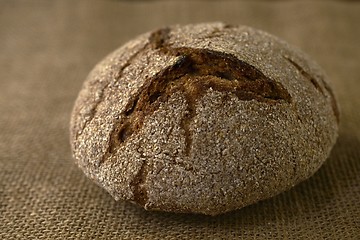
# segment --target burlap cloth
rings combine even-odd
[[[0,4],[0,231],[0,239],[232,239],[236,238],[255,239],[360,239],[360,37],[360,3],[349,1],[334,2],[260,1],[114,1],[18,1],[2,0]],[[218,20],[238,24],[245,24],[268,31],[301,48],[315,59],[327,72],[332,81],[342,109],[340,136],[329,159],[313,177],[289,191],[270,199],[234,212],[216,217],[208,217],[197,215],[148,212],[130,204],[114,201],[111,196],[87,179],[73,162],[69,145],[69,117],[75,99],[84,79],[95,63],[111,51],[138,34],[163,25]]]

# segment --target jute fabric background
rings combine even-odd
[[[140,1],[40,1],[1,0],[0,8],[0,239],[237,239],[360,239],[360,33],[360,2],[350,1]],[[69,121],[71,109],[84,79],[93,66],[108,53],[140,33],[169,24],[202,22],[206,21],[223,21],[228,23],[249,25],[270,32],[301,48],[310,55],[325,69],[333,83],[342,111],[340,135],[330,157],[323,166],[313,177],[290,190],[273,198],[234,212],[215,217],[197,215],[148,212],[127,203],[114,201],[110,195],[87,179],[73,162],[69,144]]]

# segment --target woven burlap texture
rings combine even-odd
[[[0,235],[0,239],[237,239],[360,239],[360,98],[358,93],[360,89],[360,27],[360,3],[349,1],[317,1],[313,2],[287,1],[73,1],[5,1],[0,1]],[[131,204],[114,201],[110,195],[86,178],[74,163],[69,146],[69,120],[74,101],[88,72],[105,55],[140,33],[168,24],[213,21],[219,20],[234,24],[244,24],[270,32],[301,48],[315,59],[326,71],[333,84],[342,112],[339,138],[328,160],[313,177],[290,190],[275,197],[237,211],[215,217],[196,215],[147,212]]]

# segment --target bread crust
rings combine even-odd
[[[244,26],[233,26],[221,23],[208,23],[164,28],[144,34],[126,44],[108,56],[93,69],[86,80],[74,106],[70,125],[72,151],[76,161],[86,175],[108,191],[115,199],[129,200],[149,210],[198,213],[215,215],[240,208],[275,195],[288,189],[311,176],[327,158],[337,138],[339,115],[338,106],[326,76],[319,66],[298,50],[268,33]]]

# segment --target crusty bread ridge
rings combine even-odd
[[[108,191],[114,198],[132,201],[149,210],[201,213],[215,215],[240,208],[275,195],[288,189],[311,176],[327,158],[337,138],[339,115],[338,107],[326,76],[319,66],[298,50],[270,34],[244,26],[234,26],[221,23],[208,23],[164,28],[144,34],[126,44],[108,56],[95,67],[86,80],[74,106],[71,121],[71,144],[74,157],[86,175]]]

